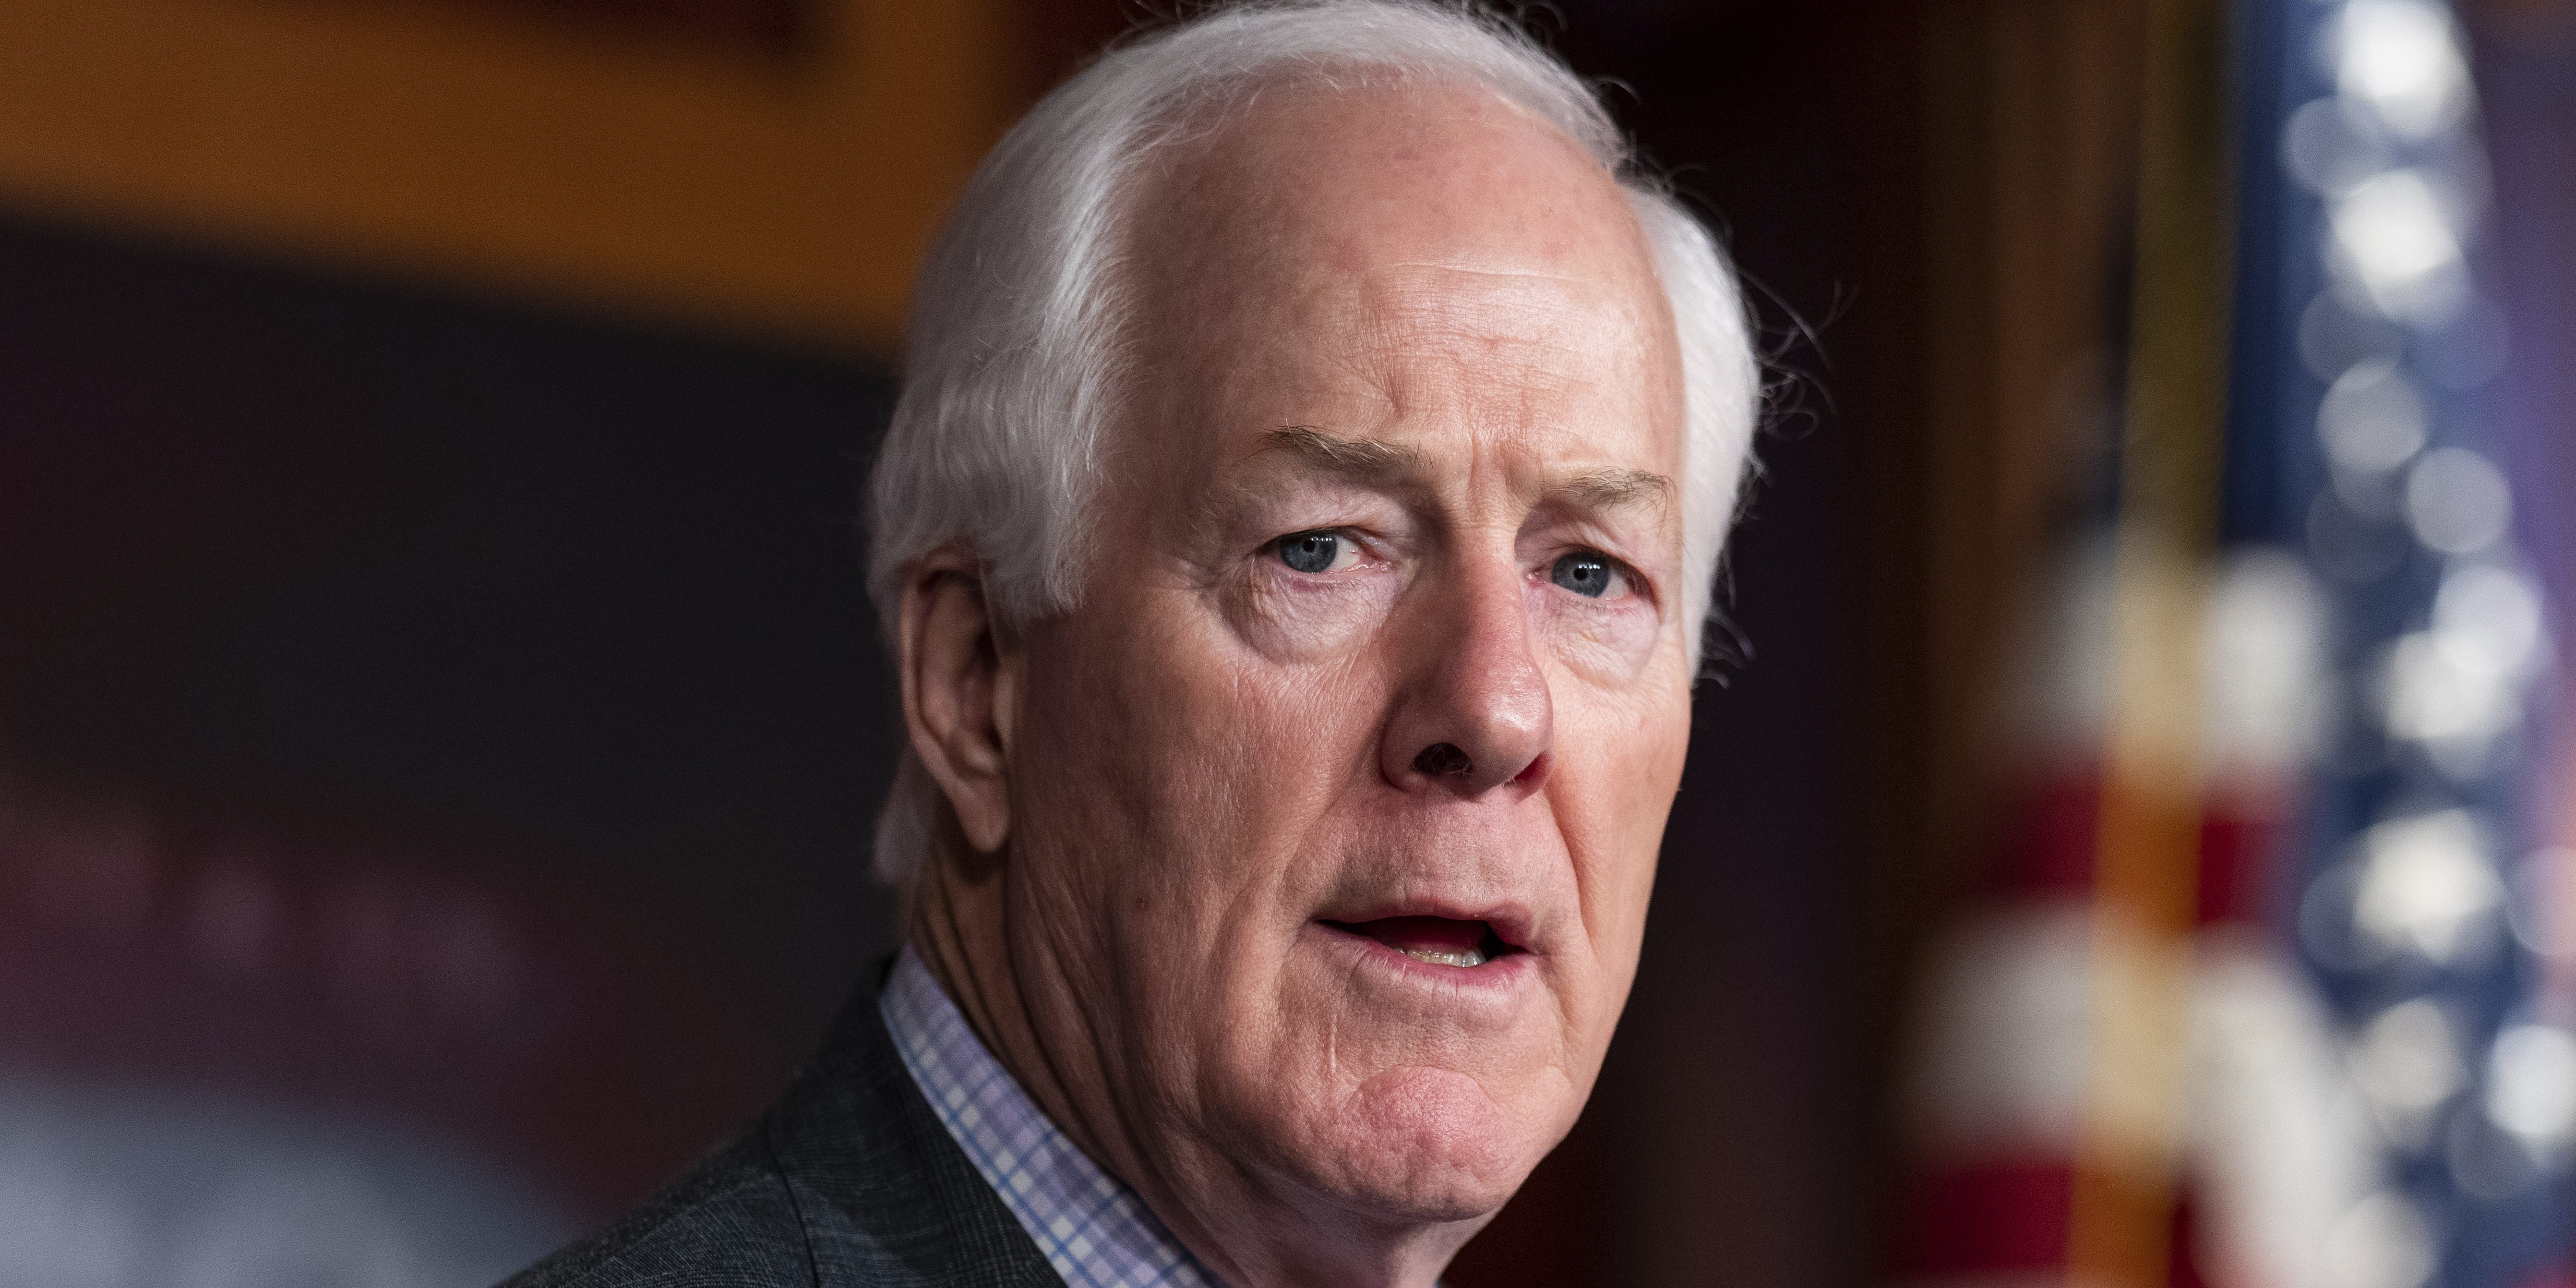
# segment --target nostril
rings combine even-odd
[[[1418,754],[1413,763],[1414,770],[1429,776],[1464,776],[1472,771],[1472,760],[1464,751],[1450,742],[1434,743]]]

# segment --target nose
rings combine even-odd
[[[1534,650],[1522,576],[1507,564],[1450,581],[1399,637],[1410,654],[1399,671],[1410,679],[1399,691],[1381,742],[1381,770],[1388,781],[1401,789],[1476,798],[1501,787],[1523,796],[1542,785],[1548,772],[1553,731],[1552,696]]]

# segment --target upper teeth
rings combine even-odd
[[[1476,967],[1484,963],[1486,959],[1480,948],[1471,948],[1460,950],[1417,948],[1407,948],[1400,950],[1415,959],[1429,963],[1457,967]]]

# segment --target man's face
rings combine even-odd
[[[1132,1147],[1183,1178],[1222,1159],[1290,1203],[1324,1203],[1402,1220],[1463,1221],[1496,1208],[1568,1129],[1586,1097],[1632,977],[1658,843],[1683,762],[1689,719],[1680,522],[1681,412],[1676,344],[1647,250],[1619,190],[1571,143],[1492,98],[1460,90],[1274,93],[1149,190],[1134,243],[1143,284],[1132,405],[1109,443],[1082,604],[1019,640],[1026,678],[1010,761],[1009,941],[1013,971],[1048,1050],[1091,1050]]]

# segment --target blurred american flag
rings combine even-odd
[[[2532,448],[2566,432],[2511,396],[2518,363],[2554,367],[2537,335],[2515,344],[2487,244],[2492,202],[2468,40],[2457,16],[2434,0],[2248,0],[2195,36],[2230,52],[2234,243],[2224,321],[2196,333],[2153,305],[2198,260],[2156,243],[2156,207],[2190,186],[2158,181],[2152,87],[2193,51],[2153,41],[2125,390],[2125,436],[2103,454],[2118,474],[2040,609],[2013,683],[2013,746],[1982,887],[1937,953],[1916,1018],[1913,1164],[1896,1256],[1900,1281],[2210,1283],[2235,1288],[2500,1288],[2565,1278],[2569,1145],[2576,1136],[2576,1007],[2562,962],[2576,943],[2576,864],[2550,790],[2569,762],[2545,720],[2554,696],[2550,546],[2525,543],[2563,505]],[[2197,824],[2161,850],[2124,794],[2122,756],[2174,728],[2188,759],[2164,781]],[[2179,502],[2138,485],[2173,426],[2136,423],[2195,396],[2214,409],[2202,495]],[[2138,528],[2197,504],[2209,516],[2205,542],[2165,541],[2141,557]],[[2198,389],[2164,354],[2197,341],[2227,356]],[[2183,154],[2209,184],[2229,149]],[[2189,686],[2140,686],[2157,665]]]

